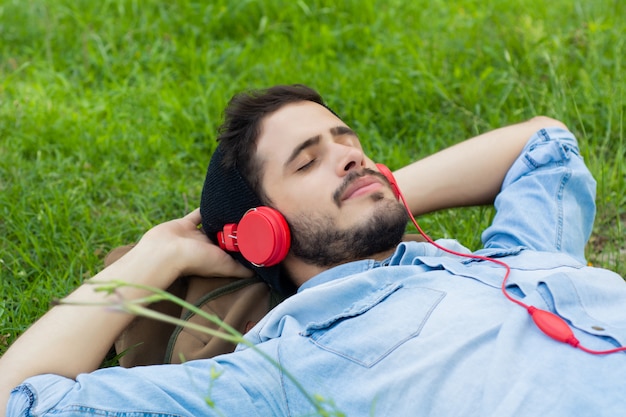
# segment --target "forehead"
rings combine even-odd
[[[294,147],[306,140],[317,135],[323,134],[338,126],[346,126],[344,122],[322,105],[308,101],[289,103],[267,116],[261,124],[261,131],[257,144],[257,157],[262,161],[283,162],[287,159]]]

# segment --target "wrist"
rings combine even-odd
[[[172,251],[164,250],[165,245],[159,246],[146,242],[141,241],[120,258],[91,279],[92,282],[99,282],[115,280],[136,284],[146,285],[163,289],[167,288],[172,282],[180,276],[179,272],[180,268],[176,267],[176,255],[167,253]]]

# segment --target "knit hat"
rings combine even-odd
[[[217,234],[223,230],[224,225],[232,223],[238,223],[247,211],[252,208],[263,206],[263,203],[240,173],[236,167],[226,167],[223,162],[223,154],[219,144],[212,156],[207,172],[202,192],[200,207],[203,230],[212,241],[217,244]],[[281,275],[281,264],[269,267],[259,267],[247,260],[238,252],[230,252],[228,253],[241,263],[252,270],[271,287],[284,295],[290,295],[295,293],[296,287],[291,281]]]

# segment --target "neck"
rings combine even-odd
[[[339,264],[328,266],[318,266],[304,261],[290,254],[283,262],[284,268],[288,272],[291,279],[297,287],[299,287],[306,282],[315,276],[323,272],[341,264],[365,259],[372,259],[378,261],[386,259],[393,254],[396,248],[395,247],[388,250],[370,256],[357,259],[351,259]]]

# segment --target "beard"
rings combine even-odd
[[[383,197],[382,193],[373,193],[371,199],[379,202],[372,217],[361,223],[344,229],[338,228],[334,219],[329,216],[317,215],[301,215],[288,221],[292,234],[291,250],[294,255],[309,264],[322,267],[329,267],[357,260],[369,258],[376,254],[390,250],[401,242],[409,218],[405,208],[400,202],[390,200],[382,202]]]

